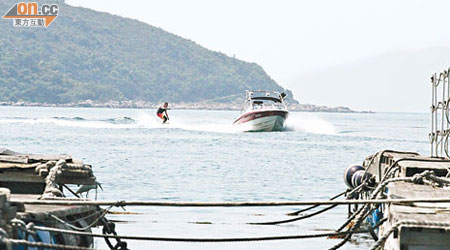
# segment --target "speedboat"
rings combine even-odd
[[[241,131],[250,132],[258,132],[281,131],[285,129],[285,122],[289,114],[284,101],[286,94],[277,92],[265,91],[260,90],[254,91],[250,91],[246,90],[246,98],[240,116],[234,121],[233,125],[239,126]]]

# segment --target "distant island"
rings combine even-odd
[[[294,97],[292,92],[277,83],[256,63],[249,63],[221,53],[209,50],[191,41],[139,21],[84,8],[67,5],[61,0],[52,0],[59,4],[61,14],[47,29],[33,28],[16,28],[7,20],[0,20],[1,33],[0,42],[0,105],[27,106],[153,108],[163,101],[169,101],[176,109],[223,109],[234,110],[239,109],[246,90],[267,90],[287,93],[286,103],[292,111],[329,112],[356,112],[346,107],[332,108],[299,103]],[[0,4],[0,11],[9,9],[18,1],[12,0],[2,0]],[[236,97],[223,99],[216,103],[203,103],[202,101],[231,95]]]
[[[0,102],[0,106],[11,106],[34,107],[83,107],[90,108],[88,107],[101,108],[122,108],[145,109],[154,109],[158,108],[160,104],[151,103],[142,101],[118,101],[100,102],[89,100],[86,101],[60,104],[41,103],[23,102]],[[231,103],[205,102],[203,103],[170,103],[170,109],[185,109],[208,110],[241,110],[241,103]],[[371,111],[356,111],[346,107],[331,107],[308,104],[298,104],[300,103],[292,104],[288,104],[288,111],[309,112],[322,112],[345,113],[375,113]]]

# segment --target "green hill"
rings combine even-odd
[[[58,18],[47,28],[14,28],[11,20],[0,20],[0,29],[2,33],[0,40],[0,101],[22,101],[48,103],[66,103],[87,100],[103,101],[116,100],[139,100],[156,103],[165,100],[172,102],[195,102],[230,95],[243,93],[247,89],[258,89],[286,91],[266,74],[259,65],[235,59],[218,52],[211,51],[191,41],[139,21],[82,8],[70,6],[59,0],[60,10]],[[0,13],[2,17],[17,1],[4,0],[0,1]],[[289,101],[294,103],[292,92],[288,91]],[[43,1],[47,3],[56,1]]]

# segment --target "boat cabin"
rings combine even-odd
[[[288,110],[284,102],[284,98],[286,97],[286,94],[277,92],[261,91],[250,91],[246,90],[246,100],[243,107],[242,112],[246,112],[254,110]]]

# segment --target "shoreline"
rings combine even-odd
[[[110,108],[141,109],[157,109],[161,105],[142,101],[131,102],[133,101],[115,101],[105,102],[83,101],[84,102],[61,103],[57,104],[49,103],[17,102],[0,102],[0,106],[27,107],[56,107],[79,108]],[[170,103],[170,109],[189,110],[187,109],[196,110],[224,110],[237,111],[241,110],[241,104],[233,103],[213,103]],[[309,104],[287,104],[288,110],[294,112],[317,112],[340,113],[376,113],[372,111],[356,111],[344,106],[331,107]]]

